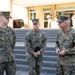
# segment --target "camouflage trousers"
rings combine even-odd
[[[58,64],[57,67],[56,72],[57,74],[55,75],[75,75],[75,65],[64,65]]]
[[[28,62],[29,70],[29,75],[40,75],[41,66],[42,62],[42,56],[40,56],[37,58],[36,58],[32,56],[30,57],[31,56],[27,56],[29,57],[27,61]]]
[[[7,75],[16,75],[16,65],[14,61],[9,61],[11,62],[0,63],[0,75],[3,75],[5,70],[6,74]]]

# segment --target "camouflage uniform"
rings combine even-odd
[[[65,55],[58,55],[57,62],[57,72],[56,70],[57,74],[58,75],[69,75],[69,71],[73,68],[75,68],[75,32],[71,27],[70,29],[65,36],[63,30],[60,31],[57,36],[56,44],[56,48],[59,48],[61,50],[65,50]],[[75,75],[75,73],[73,74],[74,75]]]
[[[44,32],[40,30],[36,32],[36,30],[35,32],[33,28],[31,31],[30,29],[29,33],[28,31],[25,37],[25,42],[26,52],[26,56],[28,57],[26,57],[29,68],[29,75],[40,75],[40,72],[42,63],[42,59],[44,51],[44,50],[46,47],[46,38],[47,40],[45,33]],[[40,46],[41,47],[40,52],[41,50],[41,55],[38,56],[40,57],[35,58],[33,54],[35,52],[33,51],[36,46]]]
[[[9,27],[8,26],[5,28],[0,28],[0,75],[3,75],[4,70],[6,70],[7,75],[15,75],[15,68],[16,70],[15,63],[15,57],[13,49],[14,49],[15,41],[15,34],[13,30]]]

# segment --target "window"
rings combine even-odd
[[[34,9],[30,10],[30,20],[31,20],[35,18],[36,18],[36,11],[37,10]]]

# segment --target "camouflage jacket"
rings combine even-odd
[[[33,51],[36,46],[42,47],[41,48],[40,50],[43,55],[44,50],[46,47],[46,43],[47,39],[46,34],[42,31],[40,30],[37,32],[32,29],[31,31],[30,29],[29,33],[28,31],[25,37],[25,46],[26,50],[29,54],[33,54],[35,52]]]
[[[15,32],[8,26],[5,28],[0,28],[0,63],[11,61],[13,61],[15,59],[14,50],[13,50],[15,45],[16,35],[15,37]]]
[[[62,30],[58,32],[60,33],[57,34],[56,47],[57,48],[59,48],[61,50],[65,50],[65,55],[58,55],[58,61],[60,64],[67,65],[73,63],[71,64],[75,64],[75,30],[74,30],[71,28],[66,34],[65,36],[64,33]]]

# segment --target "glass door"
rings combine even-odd
[[[51,28],[51,19],[52,21],[51,9],[49,8],[45,8],[43,9],[44,21],[44,28]]]

